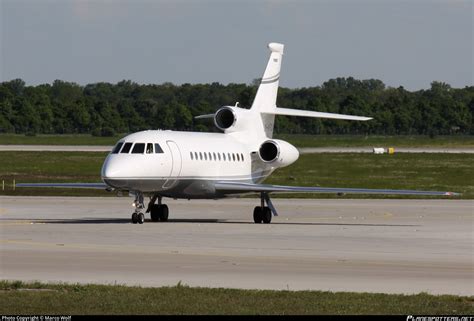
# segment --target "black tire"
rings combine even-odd
[[[137,224],[138,222],[138,215],[137,213],[133,213],[131,219],[133,224]]]
[[[263,217],[262,208],[258,206],[254,208],[253,216],[255,224],[256,223],[262,223]]]
[[[139,224],[143,224],[145,221],[145,217],[143,213],[139,213],[138,216],[138,222]]]
[[[159,221],[160,217],[160,205],[156,204],[155,204],[151,207],[150,216],[152,221],[155,222]]]
[[[262,213],[263,214],[262,217],[263,223],[268,224],[271,222],[272,218],[272,213],[269,207],[264,207]]]
[[[161,222],[165,222],[168,221],[169,211],[169,209],[167,205],[164,204],[160,206],[160,214],[159,219]]]

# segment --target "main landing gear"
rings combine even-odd
[[[271,223],[272,218],[272,214],[276,216],[278,215],[272,203],[268,194],[269,193],[262,192],[261,195],[261,206],[258,206],[254,208],[253,216],[255,224],[256,223],[263,223],[267,224]],[[268,206],[265,206],[265,202],[266,202]]]
[[[154,222],[160,221],[165,223],[168,219],[169,213],[168,205],[162,204],[162,197],[156,195],[151,198],[147,208],[146,213],[150,212],[151,220]],[[137,192],[133,204],[135,206],[135,210],[131,217],[132,223],[135,224],[143,224],[145,221],[145,214],[141,212],[145,209],[144,202],[143,194]],[[155,203],[158,198],[158,204]]]
[[[148,212],[150,212],[151,220],[154,222],[160,221],[165,223],[168,219],[169,211],[167,204],[162,204],[162,197],[160,196],[153,196],[150,201],[147,211]],[[156,199],[158,199],[158,204],[155,204]]]
[[[253,214],[254,222],[257,223],[263,223],[267,224],[271,223],[272,216],[279,216],[267,192],[261,192],[260,199],[261,197],[261,205],[254,208]],[[155,222],[159,221],[164,222],[168,221],[169,211],[167,204],[162,204],[162,197],[158,195],[154,195],[150,200],[147,208],[146,213],[150,213],[151,220]],[[131,218],[133,224],[143,224],[145,221],[145,216],[142,212],[145,207],[143,195],[142,193],[137,192],[133,204],[135,206],[135,210]],[[158,200],[158,204],[154,203]]]

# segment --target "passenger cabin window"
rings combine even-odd
[[[128,142],[126,143],[125,143],[120,153],[129,153],[130,149],[131,149],[132,143]]]
[[[190,156],[191,160],[195,159],[193,157],[193,152],[190,152]]]
[[[133,148],[132,151],[133,154],[143,154],[145,150],[145,144],[143,143],[136,143]]]
[[[155,153],[164,153],[162,149],[159,144],[155,143],[154,145],[155,149]]]
[[[200,161],[201,160],[203,160],[202,152],[199,152]]]
[[[242,153],[241,156],[241,160],[244,161],[244,157]]]
[[[153,152],[153,144],[151,143],[147,143],[146,152],[148,154],[152,154]]]
[[[123,142],[119,142],[112,151],[112,154],[117,154],[120,150],[123,145]]]
[[[226,161],[226,156],[224,152],[223,155],[223,160]]]

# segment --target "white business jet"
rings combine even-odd
[[[131,134],[121,139],[106,158],[101,171],[102,183],[85,183],[17,184],[18,187],[52,187],[93,188],[114,190],[120,193],[127,192],[135,197],[132,222],[142,224],[145,220],[144,212],[149,212],[152,221],[167,221],[169,212],[167,205],[162,203],[162,198],[203,199],[218,199],[238,194],[252,192],[260,194],[260,206],[254,207],[253,218],[255,223],[270,223],[273,216],[279,215],[270,198],[270,193],[279,192],[341,193],[423,195],[455,195],[450,192],[349,188],[301,187],[260,184],[276,169],[290,165],[298,159],[299,153],[295,147],[285,141],[272,138],[275,115],[281,115],[364,121],[372,119],[368,117],[290,109],[277,107],[276,103],[284,45],[271,42],[268,46],[271,52],[270,57],[251,108],[247,109],[238,107],[238,103],[233,106],[223,106],[213,114],[199,116],[195,118],[213,118],[216,125],[223,133],[184,132],[165,130],[149,130]],[[146,196],[151,198],[147,206],[143,203]]]

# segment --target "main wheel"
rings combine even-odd
[[[131,219],[133,224],[137,224],[138,222],[138,214],[134,212],[132,215]]]
[[[256,223],[262,223],[263,217],[262,208],[258,206],[254,208],[253,216],[255,224]]]
[[[159,221],[160,217],[160,205],[156,204],[154,204],[151,208],[150,214],[151,218],[152,221],[155,222]]]
[[[145,221],[145,217],[143,213],[139,213],[138,216],[138,222],[139,224],[143,224]]]
[[[272,213],[269,207],[264,207],[262,213],[262,217],[263,223],[268,224],[271,222],[272,218]]]
[[[164,222],[168,221],[169,211],[168,206],[164,204],[163,203],[160,207],[160,213],[159,220],[163,222]]]

